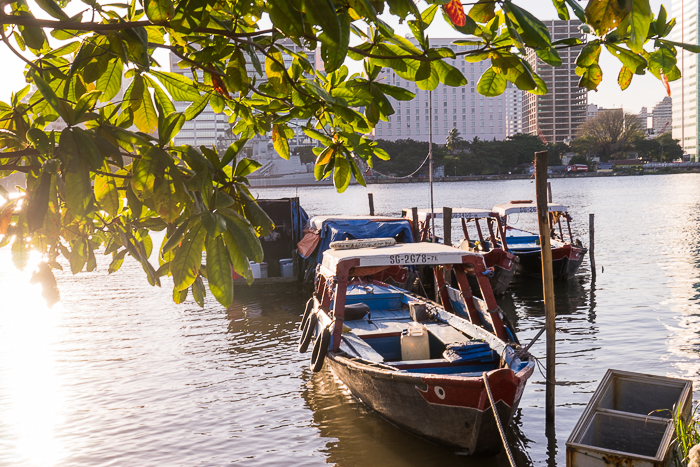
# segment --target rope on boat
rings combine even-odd
[[[505,432],[502,426],[491,390],[488,381],[487,373],[484,371],[482,376],[491,406],[502,441],[505,447],[508,459],[511,467],[516,467],[516,465],[508,443],[506,437]]]

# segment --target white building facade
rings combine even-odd
[[[391,69],[385,68],[380,75],[381,82],[405,88],[416,94],[414,100],[403,102],[387,96],[395,110],[395,114],[390,117],[388,122],[380,121],[374,131],[374,138],[393,141],[401,139],[411,139],[424,142],[429,140],[431,117],[429,113],[430,105],[430,95],[432,94],[432,135],[434,143],[445,144],[447,135],[452,128],[456,128],[464,140],[471,140],[475,137],[484,140],[502,140],[506,138],[505,112],[506,93],[496,97],[484,97],[476,92],[476,85],[480,77],[489,66],[489,62],[471,63],[466,62],[463,57],[459,56],[454,60],[448,60],[449,63],[459,69],[468,80],[468,85],[461,87],[452,87],[441,84],[432,92],[420,90],[415,83],[400,78]],[[431,47],[450,47],[456,52],[463,52],[475,46],[456,46],[451,43],[458,39],[431,39]]]
[[[673,129],[673,99],[670,97],[665,97],[661,102],[654,107],[652,114],[652,120],[653,132],[655,136],[658,136]]]
[[[678,139],[685,152],[690,155],[690,161],[698,162],[698,138],[699,134],[698,119],[698,75],[699,55],[677,47],[677,65],[681,72],[681,78],[670,83],[672,99],[672,135],[674,139]],[[673,0],[669,17],[676,18],[677,23],[671,33],[671,40],[684,43],[699,44],[698,33],[699,0]]]
[[[508,82],[505,93],[505,119],[506,137],[508,137],[523,132],[522,115],[522,104],[524,91],[519,90],[513,83]]]

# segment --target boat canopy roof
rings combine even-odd
[[[452,219],[459,219],[463,218],[468,219],[475,219],[493,217],[493,211],[488,209],[470,208],[452,208]],[[418,221],[425,222],[430,217],[431,211],[430,209],[418,209]],[[440,219],[443,217],[443,213],[442,209],[436,209],[434,212],[436,219]],[[403,209],[407,216],[410,216],[411,209]]]
[[[322,265],[325,273],[334,275],[339,264],[346,261],[356,259],[360,262],[354,267],[387,267],[394,266],[459,264],[479,262],[483,263],[483,257],[480,255],[444,245],[424,242],[425,243],[405,243],[387,247],[375,248],[363,248],[347,250],[328,250],[324,252]]]
[[[492,210],[501,216],[506,216],[519,213],[537,213],[537,207],[536,203],[529,202],[531,203],[512,203],[497,205]],[[548,212],[567,212],[567,207],[562,205],[550,203],[548,203]]]
[[[350,221],[348,222],[344,222],[345,225],[363,225],[369,222],[405,222],[407,219],[400,218],[377,216],[346,216],[340,215],[338,216],[314,216],[309,219],[308,224],[308,228],[317,230],[321,230],[326,225],[331,222],[337,222]]]

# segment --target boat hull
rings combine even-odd
[[[587,252],[587,248],[579,248],[568,244],[558,248],[552,249],[552,262],[553,276],[555,280],[567,280],[573,278],[576,274]],[[516,269],[516,274],[538,278],[542,278],[541,251],[536,251],[522,252],[512,251],[519,259]]]
[[[434,374],[400,373],[346,358],[340,354],[329,352],[326,361],[334,373],[349,389],[355,397],[392,423],[423,438],[451,447],[469,455],[485,455],[498,453],[502,446],[493,412],[488,400],[482,377],[464,377]],[[516,374],[509,369],[499,369],[488,373],[489,384],[496,400],[497,411],[503,424],[508,425],[519,403],[529,373],[524,375]]]

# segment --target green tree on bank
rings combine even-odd
[[[232,269],[252,281],[248,260],[262,261],[259,237],[274,227],[248,190],[247,178],[259,165],[243,156],[242,148],[253,136],[269,134],[280,157],[288,157],[294,122],[302,121],[301,130],[321,144],[315,152],[316,179],[332,177],[338,191],[344,191],[353,177],[364,184],[358,161],[371,165],[388,157],[368,135],[378,122],[395,113],[387,97],[409,101],[415,94],[381,81],[379,73],[384,66],[427,91],[439,85],[464,86],[468,82],[450,60],[488,61],[490,65],[476,84],[478,92],[491,97],[503,93],[507,82],[535,95],[548,92],[544,82],[526,63],[526,50],[533,50],[543,62],[556,67],[562,63],[558,51],[581,43],[577,37],[553,41],[545,25],[532,14],[509,0],[476,2],[465,12],[459,0],[432,2],[421,11],[411,0],[261,0],[253,3],[225,0],[134,0],[126,3],[86,2],[77,5],[49,0],[33,3],[19,0],[6,4],[0,15],[2,45],[25,62],[24,76],[29,84],[0,107],[0,177],[20,172],[27,175],[27,190],[17,200],[0,191],[0,247],[11,243],[13,262],[22,270],[32,249],[44,255],[36,274],[53,301],[58,299],[52,269],[60,267],[57,257],[66,257],[73,273],[95,270],[97,248],[112,256],[110,272],[118,270],[127,254],[139,261],[150,284],[160,285],[162,276],[173,277],[173,299],[180,304],[190,292],[200,305],[204,304],[205,278],[214,297],[226,307],[233,301]],[[598,61],[603,48],[615,56],[622,65],[618,81],[623,90],[635,75],[649,71],[665,83],[681,77],[676,62],[677,46],[698,53],[699,46],[674,43],[667,38],[675,23],[662,7],[654,16],[647,0],[589,2],[585,9],[575,0],[552,0],[561,20],[577,16],[593,36],[583,47],[577,59],[580,86],[595,90],[603,78]],[[228,118],[235,141],[224,149],[173,145],[173,140],[186,121],[195,118],[207,105]],[[431,45],[426,31],[439,11],[464,38],[455,43],[473,47],[459,52]],[[180,58],[179,67],[191,69],[193,79],[161,70],[152,53],[161,48]],[[316,72],[306,56],[292,49],[287,42],[320,50],[325,72]],[[396,34],[383,18],[408,22],[415,44]],[[363,72],[351,75],[343,64],[348,59],[362,62]],[[163,245],[153,245],[148,232],[166,231]],[[60,131],[47,131],[47,125],[61,117],[68,127]],[[186,109],[179,112],[173,102],[185,102]],[[127,79],[124,97],[116,98]],[[270,28],[259,28],[261,18]]]
[[[444,165],[446,176],[485,175],[513,172],[520,165],[533,163],[535,151],[549,151],[549,166],[561,165],[561,155],[569,148],[564,143],[546,144],[537,136],[526,134],[513,135],[502,141],[490,140],[482,140],[475,136],[472,140],[463,140],[459,132],[454,129],[448,136],[444,145],[433,144],[434,165]],[[395,141],[377,140],[378,147],[382,148],[390,156],[389,160],[376,162],[375,167],[380,173],[398,176],[404,176],[416,170],[425,159],[428,153],[428,143],[405,139]],[[418,172],[417,176],[427,176],[427,165]]]

